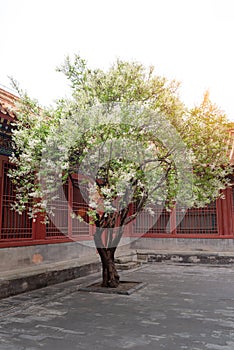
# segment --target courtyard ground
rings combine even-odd
[[[146,286],[130,295],[94,293],[79,291],[79,287],[89,284],[99,278],[99,273],[0,300],[0,350],[87,350],[128,349],[177,350],[181,349],[196,350],[234,350],[234,265],[212,265],[180,264],[168,262],[162,262],[144,265],[134,270],[122,272],[121,279],[126,280],[146,282]]]

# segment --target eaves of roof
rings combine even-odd
[[[7,119],[11,121],[15,120],[16,116],[15,109],[16,111],[16,102],[19,98],[13,94],[7,91],[0,88],[0,114],[1,118]]]

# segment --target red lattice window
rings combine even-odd
[[[1,228],[0,239],[9,240],[28,239],[32,239],[32,219],[30,219],[26,211],[21,214],[21,215],[12,209],[12,205],[15,201],[16,196],[15,191],[15,187],[10,179],[7,175],[8,172],[13,166],[8,163],[3,162],[3,184],[2,207],[2,223]]]
[[[88,208],[88,201],[89,199],[87,186],[80,181],[76,180],[73,179],[73,192],[72,209],[74,214],[82,217],[84,221],[81,221],[77,218],[73,218],[72,221],[72,234],[73,236],[80,235],[89,235],[89,218],[87,214]]]
[[[48,204],[53,208],[53,214],[49,215],[48,214],[49,218],[48,217],[49,222],[46,225],[46,237],[49,238],[53,238],[57,237],[60,238],[63,236],[67,236],[68,234],[68,222],[69,218],[68,203],[68,182],[62,186],[58,189],[55,195],[57,198]]]
[[[153,210],[155,214],[153,215],[147,212],[140,213],[137,218],[136,220],[135,227],[135,233],[142,234],[146,233],[159,234],[166,234],[170,233],[170,212],[160,206],[155,206],[151,208]]]
[[[192,208],[187,210],[184,215],[183,208],[178,207],[176,211],[177,226],[176,230],[178,234],[218,234],[217,216],[216,211],[216,202],[212,202],[209,206],[202,208]]]

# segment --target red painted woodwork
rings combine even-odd
[[[22,246],[40,244],[49,244],[83,240],[91,240],[94,232],[94,227],[88,224],[88,219],[87,214],[88,204],[86,199],[87,190],[83,184],[79,189],[76,175],[72,181],[69,179],[65,185],[58,192],[58,198],[51,205],[55,205],[55,216],[50,218],[49,222],[46,225],[41,222],[43,218],[39,216],[36,220],[29,219],[27,212],[20,215],[13,210],[11,206],[15,198],[14,187],[7,173],[11,166],[6,156],[0,156],[0,247],[5,247]],[[229,188],[224,191],[225,199],[220,199],[205,208],[194,208],[187,210],[185,214],[181,211],[184,209],[177,206],[170,212],[162,208],[155,206],[156,219],[149,214],[141,214],[125,231],[125,236],[164,238],[202,238],[219,239],[234,238],[234,188]],[[83,216],[85,223],[71,217],[71,212]]]

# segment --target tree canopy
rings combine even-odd
[[[205,94],[202,103],[190,110],[179,99],[179,84],[156,75],[153,67],[147,67],[137,62],[127,62],[118,60],[106,71],[90,68],[85,60],[78,55],[72,60],[69,56],[58,70],[66,75],[70,83],[72,91],[72,98],[59,100],[53,109],[42,109],[26,95],[22,95],[22,101],[18,113],[18,118],[13,134],[15,149],[12,161],[16,166],[9,175],[17,186],[17,201],[14,206],[19,212],[27,208],[32,217],[40,211],[45,211],[49,215],[54,211],[51,203],[56,196],[57,190],[68,178],[73,179],[72,174],[77,173],[81,192],[87,204],[87,213],[90,223],[97,227],[94,239],[104,265],[104,285],[116,286],[118,278],[113,261],[114,253],[126,225],[137,217],[141,212],[148,211],[154,214],[152,208],[156,205],[169,210],[177,203],[186,209],[193,206],[204,206],[222,194],[221,190],[228,186],[228,176],[232,170],[229,165],[228,152],[228,121],[225,115]],[[102,235],[105,230],[109,232],[107,246],[103,243]],[[81,219],[79,213],[72,213]],[[82,192],[83,186],[87,189]]]

